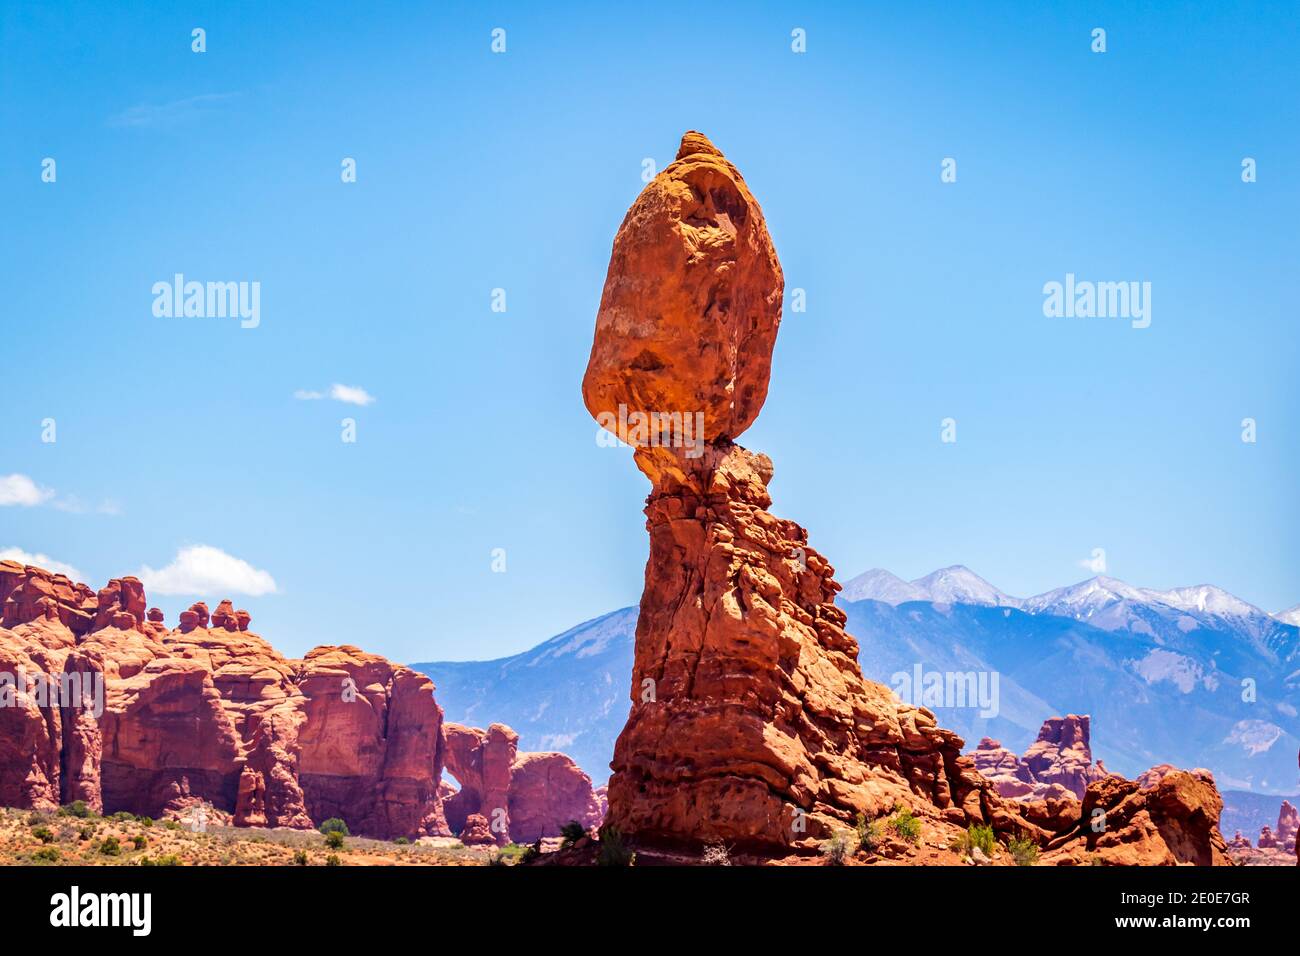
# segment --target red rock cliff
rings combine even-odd
[[[179,629],[167,631],[157,610],[147,613],[143,588],[135,578],[116,579],[98,593],[40,569],[0,561],[0,672],[101,687],[100,702],[23,692],[0,711],[0,805],[47,809],[79,799],[104,812],[123,810],[159,817],[203,800],[241,825],[310,827],[333,815],[345,819],[353,833],[382,837],[446,834],[438,788],[443,763],[442,715],[427,677],[350,646],[317,648],[300,661],[285,658],[248,628],[249,615],[224,601],[211,616],[202,602],[183,612]]]

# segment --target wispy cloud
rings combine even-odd
[[[109,118],[108,125],[115,127],[154,127],[174,124],[196,118],[239,96],[237,92],[195,95],[194,96],[160,104],[137,104]]]
[[[1082,559],[1078,562],[1078,566],[1095,574],[1104,574],[1107,569],[1106,557],[1104,549],[1096,548],[1092,552],[1089,558]]]
[[[20,548],[12,546],[0,549],[0,560],[11,560],[22,564],[40,567],[57,574],[63,574],[75,581],[85,581],[84,577],[80,571],[72,566],[41,553],[30,553]]]
[[[136,574],[148,591],[166,595],[207,595],[215,598],[238,594],[258,596],[277,592],[277,584],[267,571],[255,568],[250,564],[215,547],[202,545],[180,548],[171,563],[160,569],[143,566]]]
[[[373,403],[376,399],[360,386],[349,386],[336,383],[331,385],[328,393],[319,391],[300,389],[295,391],[293,397],[299,400],[320,400],[328,398],[345,403],[363,406]]]
[[[10,506],[33,507],[44,503],[54,497],[54,490],[38,486],[30,477],[17,473],[0,477],[0,506]]]

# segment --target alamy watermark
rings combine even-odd
[[[625,404],[620,403],[617,413],[607,411],[599,413],[595,418],[599,426],[596,438],[598,447],[615,447],[625,444],[641,447],[663,447],[686,448],[686,458],[694,459],[702,457],[705,446],[705,420],[703,411],[689,412],[629,412]]]
[[[996,671],[927,671],[919,661],[910,671],[899,671],[891,675],[890,687],[902,702],[918,707],[935,708],[978,708],[980,717],[988,719],[998,716],[1000,710],[999,695],[1000,674]]]
[[[1130,319],[1133,328],[1144,329],[1151,325],[1151,281],[1108,281],[1098,282],[1076,280],[1074,273],[1067,273],[1064,283],[1053,280],[1044,284],[1042,291],[1045,298],[1042,308],[1044,316],[1051,318],[1113,318]]]
[[[260,323],[260,281],[214,282],[186,281],[183,274],[177,272],[171,282],[161,281],[154,283],[151,290],[154,297],[152,312],[155,317],[178,318],[239,318],[241,329],[257,328]]]
[[[40,672],[29,676],[21,666],[14,672],[0,671],[0,708],[25,707],[30,699],[38,708],[82,708],[98,719],[104,711],[104,680],[101,672],[65,672],[56,676]]]

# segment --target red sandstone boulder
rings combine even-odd
[[[593,417],[623,440],[639,446],[660,443],[667,422],[660,415],[703,413],[704,439],[736,438],[755,420],[767,394],[771,355],[781,317],[784,280],[761,210],[737,169],[700,133],[685,133],[675,160],[647,185],[627,214],[615,238],[583,388],[584,401]],[[636,416],[647,416],[640,436]]]
[[[500,842],[492,831],[486,818],[480,814],[475,813],[469,815],[464,826],[459,834],[460,841],[468,846],[473,845],[489,845]]]

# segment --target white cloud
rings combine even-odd
[[[81,572],[75,568],[41,553],[29,553],[17,547],[0,548],[0,560],[6,560],[15,561],[22,564],[36,566],[57,574],[63,574],[75,581],[84,581],[85,579]]]
[[[169,125],[197,118],[205,113],[226,103],[240,95],[237,91],[228,93],[205,94],[158,104],[141,103],[109,118],[108,125],[115,127],[151,127]]]
[[[0,506],[15,506],[32,507],[43,503],[55,495],[52,490],[39,487],[32,479],[25,475],[15,473],[5,476],[0,476]]]
[[[362,406],[372,404],[376,399],[361,386],[350,386],[336,383],[331,385],[328,393],[313,390],[299,389],[292,394],[294,398],[300,400],[320,400],[327,397],[340,402]]]
[[[364,406],[372,403],[376,400],[364,388],[357,386],[349,386],[338,384],[332,384],[329,396],[337,401]]]
[[[1095,574],[1103,574],[1107,571],[1106,556],[1104,549],[1100,548],[1094,548],[1089,558],[1082,559],[1078,563],[1079,566]]]
[[[216,598],[236,594],[257,596],[277,592],[277,586],[271,575],[217,548],[205,545],[196,545],[180,549],[171,563],[158,570],[145,565],[136,573],[148,591],[169,595],[208,595]]]

